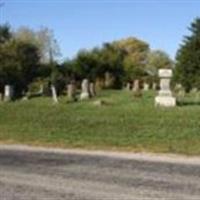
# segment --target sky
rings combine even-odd
[[[191,23],[196,17],[200,17],[200,0],[0,0],[4,2],[4,6],[0,8],[0,23],[9,23],[11,27],[15,30],[22,26],[27,26],[36,30],[44,26],[52,29],[61,49],[62,59],[71,58],[81,49],[88,49],[102,45],[102,43],[129,37],[136,37],[149,43],[151,49],[160,49],[165,51],[169,54],[171,58],[174,58],[177,50],[183,40],[183,36],[189,34],[188,28]]]

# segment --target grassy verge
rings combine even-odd
[[[0,103],[0,143],[16,143],[38,145],[71,148],[104,149],[138,151],[146,151],[168,153],[176,153],[192,155],[200,155],[200,105],[195,105],[179,106],[175,108],[166,109],[154,107],[154,94],[150,92],[145,93],[142,98],[134,98],[131,93],[119,91],[105,91],[97,98],[105,100],[108,104],[101,106],[95,106],[91,100],[86,102],[67,103],[64,97],[60,99],[61,103],[58,105],[53,105],[50,98],[36,98],[26,102],[20,101],[12,103]]]

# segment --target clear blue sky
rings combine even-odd
[[[36,29],[42,26],[46,26],[54,30],[55,36],[58,41],[61,48],[62,58],[71,57],[76,54],[79,49],[86,48],[90,48],[101,45],[102,43],[132,36],[137,37],[148,42],[152,49],[163,49],[173,58],[183,38],[183,36],[188,34],[187,28],[193,20],[196,17],[200,16],[200,1],[196,0],[2,0],[6,3],[0,12],[0,23],[8,22],[15,29],[21,26],[28,26],[31,28]]]

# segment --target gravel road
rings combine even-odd
[[[158,199],[165,200],[200,200],[200,162],[192,162],[185,159],[184,162],[173,159],[164,160],[156,159],[140,159],[140,156],[120,156],[104,153],[81,153],[74,151],[66,151],[37,150],[30,148],[0,148],[0,200],[105,200],[154,200]]]

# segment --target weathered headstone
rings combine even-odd
[[[130,82],[127,82],[126,85],[125,90],[130,91],[131,90],[131,86]]]
[[[89,93],[91,97],[95,97],[96,95],[96,91],[94,82],[90,82],[89,87]]]
[[[133,86],[132,89],[135,93],[136,92],[140,90],[139,81],[140,80],[134,80]]]
[[[106,72],[105,75],[105,88],[111,88],[113,84],[114,79],[111,73],[110,72]]]
[[[144,91],[148,91],[149,89],[149,84],[148,83],[144,83],[143,85],[143,89]]]
[[[83,100],[89,99],[90,96],[89,91],[89,83],[88,79],[84,79],[82,82],[81,87],[81,92],[80,99]]]
[[[4,101],[11,101],[13,97],[14,93],[13,87],[10,85],[5,85],[4,92]]]
[[[156,91],[157,89],[157,84],[154,82],[152,85],[152,89]]]
[[[54,85],[51,85],[52,96],[54,103],[58,103],[57,93],[56,89]]]
[[[71,82],[67,85],[67,93],[68,101],[75,101],[76,99],[76,86],[74,82],[73,81]]]
[[[172,95],[172,93],[170,89],[170,82],[172,75],[172,70],[170,69],[161,69],[159,70],[160,84],[160,90],[158,95],[155,99],[155,105],[158,106],[168,107],[172,107],[176,106],[176,100]]]

